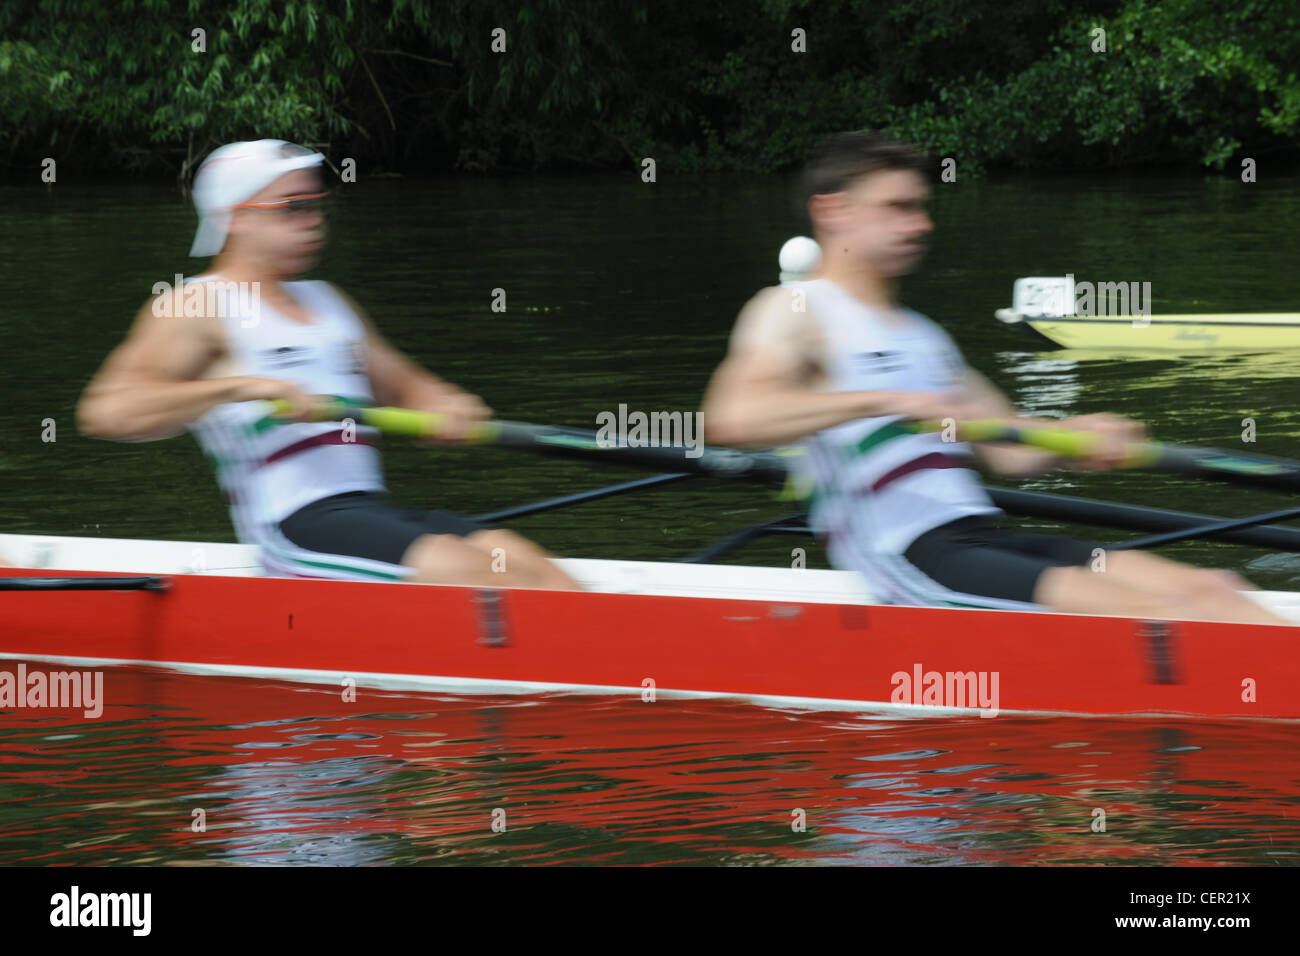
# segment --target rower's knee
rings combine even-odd
[[[417,538],[407,549],[401,563],[413,571],[411,580],[418,583],[451,584],[484,584],[491,569],[488,557],[480,550],[470,546],[462,539],[452,534],[425,534]]]
[[[1239,598],[1239,591],[1255,589],[1253,585],[1235,573],[1224,570],[1189,568],[1184,569],[1175,581],[1174,596],[1186,601],[1229,600]]]
[[[1131,587],[1142,590],[1184,597],[1194,597],[1198,595],[1212,595],[1225,596],[1230,592],[1256,589],[1248,581],[1231,571],[1199,568],[1144,551],[1113,551],[1108,556],[1109,573]]]
[[[493,528],[477,531],[466,536],[465,541],[471,545],[487,550],[495,548],[540,551],[536,545],[527,539],[508,529]]]
[[[514,532],[504,529],[491,529],[472,533],[464,539],[468,545],[490,555],[496,567],[508,569],[512,563],[522,568],[532,568],[545,561],[549,556],[537,545]]]
[[[581,586],[549,559],[538,546],[514,533],[500,528],[473,533],[463,538],[452,535],[423,535],[410,545],[401,563],[413,570],[412,580],[418,583],[453,584],[483,587],[520,587],[576,589]]]
[[[1163,617],[1172,607],[1169,596],[1143,590],[1127,583],[1115,575],[1097,572],[1085,567],[1069,566],[1047,568],[1040,575],[1033,592],[1033,602],[1063,613],[1109,614],[1118,613],[1134,616]]]
[[[1238,574],[1231,571],[1218,569],[1216,570],[1205,570],[1200,573],[1198,583],[1209,589],[1222,593],[1231,592],[1239,592],[1245,590],[1258,590],[1257,586]]]
[[[529,578],[538,586],[546,588],[579,589],[580,585],[556,564],[553,556],[535,543],[511,531],[504,529],[492,529],[472,533],[466,539],[470,546],[481,549],[491,556],[494,568],[514,569]]]

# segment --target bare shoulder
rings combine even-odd
[[[732,334],[732,348],[774,346],[789,347],[797,345],[802,349],[815,338],[816,324],[808,313],[805,296],[800,288],[786,286],[774,286],[762,289],[747,302],[740,312]]]
[[[176,289],[169,287],[151,296],[137,311],[129,336],[153,339],[212,341],[225,339],[215,322],[209,320],[219,314],[220,302],[203,288],[204,282],[186,284]]]
[[[774,286],[762,289],[746,303],[739,315],[730,339],[730,352],[733,356],[750,355],[765,355],[773,359],[779,358],[782,365],[797,371],[802,380],[815,381],[821,369],[824,343],[820,327],[808,310],[806,294],[802,288],[795,286]]]
[[[109,356],[100,372],[113,376],[144,375],[180,379],[197,378],[227,351],[222,323],[210,319],[201,300],[196,306],[192,293],[183,288],[158,291],[140,307],[124,340]]]

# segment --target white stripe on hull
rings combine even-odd
[[[83,657],[23,654],[22,659],[81,669],[132,666],[163,669],[183,674],[267,679],[339,688],[346,679],[361,687],[392,692],[443,693],[467,696],[558,694],[626,697],[639,700],[645,689],[640,686],[603,685],[360,672]],[[988,711],[974,707],[953,707],[897,703],[869,700],[835,699],[713,691],[678,690],[655,687],[655,697],[667,700],[736,700],[772,708],[811,712],[822,711],[853,712],[866,719],[889,719],[903,717],[979,717]],[[1139,719],[1181,717],[1200,717],[1204,715],[1159,712],[1104,715],[1058,710],[1018,710],[998,708],[997,716],[1082,717],[1093,719]],[[1215,716],[1215,720],[1260,722],[1295,723],[1294,719]]]

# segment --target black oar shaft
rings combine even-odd
[[[1123,543],[1111,547],[1126,550],[1152,548],[1186,540],[1218,537],[1231,531],[1250,528],[1273,521],[1288,520],[1300,517],[1300,508],[1292,508],[1236,519],[1226,519]]]
[[[1081,524],[1151,532],[1178,531],[1205,526],[1227,520],[1216,516],[1121,504],[1076,497],[989,486],[988,490],[996,505],[1011,514]],[[1300,529],[1268,526],[1243,528],[1214,535],[1219,540],[1269,549],[1300,552]]]
[[[474,516],[474,520],[481,522],[495,522],[528,516],[546,511],[608,497],[697,477],[690,473],[670,473],[602,487],[590,490],[557,497]]]
[[[92,590],[147,590],[154,591],[165,590],[169,585],[168,579],[160,576],[89,576],[87,577],[12,577],[0,578],[0,590],[27,590],[50,591]]]
[[[1149,467],[1154,470],[1185,474],[1212,480],[1292,492],[1300,490],[1300,462],[1260,455],[1239,455],[1225,450],[1187,446],[1161,445],[1158,455]]]
[[[592,431],[501,421],[495,435],[483,443],[493,446],[526,450],[545,455],[603,461],[621,465],[677,472],[688,472],[715,477],[749,479],[780,485],[788,479],[788,470],[779,456],[769,453],[756,453],[717,447],[648,446],[629,443],[617,444],[603,441]]]

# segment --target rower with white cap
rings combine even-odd
[[[282,140],[266,139],[223,146],[207,158],[196,173],[192,194],[201,219],[190,255],[216,257],[207,273],[187,279],[185,294],[161,293],[142,307],[125,341],[112,352],[87,387],[77,410],[81,431],[97,437],[133,441],[170,437],[189,427],[214,463],[240,540],[258,545],[266,572],[281,576],[568,588],[578,586],[536,545],[507,530],[491,528],[454,514],[395,506],[387,497],[373,429],[306,420],[315,396],[341,396],[355,404],[387,404],[437,413],[445,420],[440,440],[455,442],[491,412],[481,400],[425,370],[386,341],[353,300],[327,281],[291,281],[315,265],[326,239],[322,154]],[[282,400],[293,410],[288,422],[270,418],[267,400]],[[194,283],[202,289],[203,309],[189,308]],[[181,315],[173,306],[180,298],[188,304]]]

